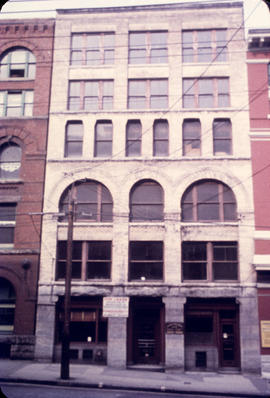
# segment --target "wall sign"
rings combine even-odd
[[[129,297],[103,297],[103,317],[128,317],[129,313]]]
[[[166,323],[166,334],[170,334],[182,335],[184,332],[184,323],[182,322],[168,322],[170,323]]]
[[[270,348],[270,321],[261,321],[261,344],[262,348]]]

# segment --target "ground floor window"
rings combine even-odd
[[[0,278],[0,334],[10,334],[13,332],[14,328],[15,303],[16,299],[15,295],[15,291],[11,283],[7,280],[3,278]]]

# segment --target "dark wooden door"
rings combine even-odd
[[[236,320],[220,320],[220,342],[219,340],[220,347],[220,367],[239,367],[240,363],[239,356],[239,351],[238,330],[238,326]]]

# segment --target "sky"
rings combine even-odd
[[[215,0],[131,0],[76,0],[76,2],[73,0],[9,0],[2,8],[0,15],[0,19],[16,19],[36,17],[55,17],[55,10],[61,8],[83,8],[106,7],[128,6],[137,5],[160,4],[167,4],[191,2],[211,2]],[[244,4],[245,18],[245,25],[246,29],[257,28],[270,28],[270,12],[263,0],[243,0]],[[227,0],[218,0],[221,1],[229,1]],[[75,3],[77,7],[73,7]]]

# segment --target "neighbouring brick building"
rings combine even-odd
[[[270,160],[269,156],[270,150],[270,29],[254,29],[249,31],[249,35],[247,60],[249,91],[250,109],[250,130],[253,176],[254,198],[255,226],[254,237],[255,247],[254,264],[257,277],[259,316],[261,336],[261,348],[262,370],[269,371],[270,365],[270,253],[270,204],[269,200],[270,196]]]
[[[256,276],[253,265],[253,194],[252,190],[246,62],[246,44],[243,27],[243,4],[237,1],[88,9],[58,10],[56,17],[49,134],[48,141],[36,336],[36,359],[59,360],[63,317],[63,303],[67,237],[67,207],[71,190],[76,199],[73,244],[71,306],[71,355],[74,360],[107,364],[116,367],[140,365],[154,365],[167,368],[210,370],[227,369],[248,372],[260,372],[260,356]],[[128,302],[128,314],[123,310]]]
[[[33,19],[21,21],[7,20],[0,22],[0,356],[15,358],[34,358],[34,342],[38,273],[40,253],[41,220],[47,139],[48,119],[54,26],[54,21],[50,19]]]

